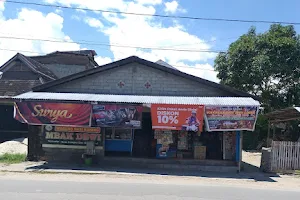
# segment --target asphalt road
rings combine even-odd
[[[300,191],[291,191],[279,190],[232,187],[217,185],[180,185],[154,184],[107,182],[83,182],[61,181],[19,180],[15,180],[0,178],[0,199],[11,200],[83,200],[81,199],[90,200],[94,199],[109,200],[118,200],[116,199],[128,200],[182,200],[180,199],[189,200],[199,199],[206,200],[220,200],[218,199],[234,200],[238,199],[247,200],[253,199],[258,200],[260,199],[265,200],[278,200],[287,199],[291,200],[295,199],[299,200],[300,195]]]

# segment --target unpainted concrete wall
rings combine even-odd
[[[136,63],[133,63],[128,65],[123,66],[113,69],[95,74],[65,83],[48,89],[47,91],[54,92],[63,92],[86,93],[113,94],[142,95],[167,96],[197,96],[201,97],[206,96],[214,97],[223,96],[235,96],[232,94],[216,88],[169,73]],[[124,86],[119,86],[121,82]],[[150,87],[146,87],[147,83]]]

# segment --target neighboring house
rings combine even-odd
[[[31,57],[18,53],[4,64],[0,68],[0,114],[0,142],[4,140],[16,137],[19,137],[27,133],[27,125],[21,124],[13,119],[13,105],[10,99],[10,97],[30,91],[34,87],[82,71],[98,67],[98,64],[94,61],[95,51],[91,50],[85,50],[83,51],[78,51],[56,52],[40,56],[33,56]]]
[[[83,50],[81,51],[70,51],[62,52],[58,51],[45,55],[41,56],[37,56],[31,57],[31,58],[47,67],[48,68],[59,78],[83,71],[89,69],[94,68],[100,66],[94,61],[94,56],[97,55],[95,51],[91,50]]]

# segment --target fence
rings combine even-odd
[[[271,171],[275,172],[277,171],[298,170],[300,169],[300,142],[296,142],[278,141],[272,141],[271,165]]]

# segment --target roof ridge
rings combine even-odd
[[[48,68],[41,63],[40,63],[37,61],[20,53],[17,54],[19,58],[20,59],[24,62],[25,61],[29,62],[27,63],[30,68],[36,72],[44,76],[53,80],[56,80],[58,77]],[[38,69],[37,69],[36,65],[38,65],[38,67],[43,68],[48,73],[50,74],[46,74],[46,73],[41,71]]]

